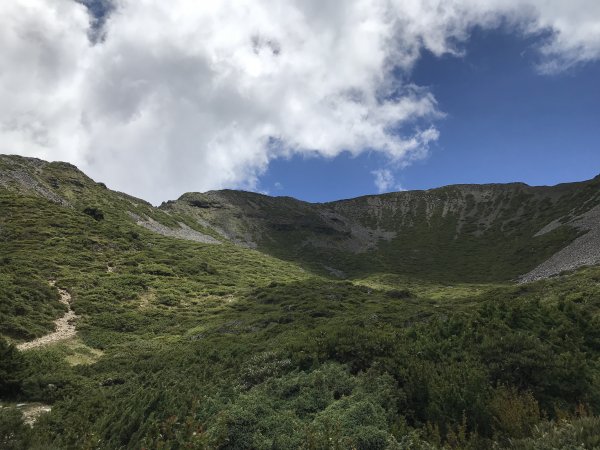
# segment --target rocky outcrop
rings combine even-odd
[[[531,271],[520,278],[520,282],[529,282],[550,277],[560,274],[561,272],[573,270],[583,266],[600,264],[600,205],[593,208],[589,211],[569,221],[568,224],[580,230],[583,234]],[[561,222],[557,220],[552,222],[537,234],[542,235],[556,228],[556,226]]]
[[[178,224],[180,228],[171,228],[164,225],[149,217],[143,218],[133,213],[129,212],[129,214],[135,221],[138,225],[158,234],[165,236],[209,244],[220,244],[221,242],[213,237],[199,232],[180,222]]]
[[[0,155],[0,187],[8,189],[17,190],[20,192],[28,192],[42,197],[55,203],[63,205],[68,205],[68,201],[56,193],[52,186],[43,181],[35,174],[41,172],[49,163],[38,159],[13,156]]]

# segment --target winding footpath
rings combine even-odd
[[[77,317],[71,307],[72,297],[65,289],[57,288],[60,295],[60,302],[68,306],[68,311],[61,317],[54,322],[55,324],[56,331],[31,341],[20,344],[16,347],[20,350],[27,350],[47,345],[74,337],[76,335],[75,320]],[[54,287],[54,282],[49,283]]]

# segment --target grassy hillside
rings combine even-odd
[[[210,224],[224,236],[283,259],[299,262],[317,273],[359,276],[382,272],[412,275],[426,280],[443,281],[508,281],[526,273],[576,238],[581,231],[571,225],[570,220],[600,204],[600,177],[588,182],[546,187],[531,187],[519,183],[504,185],[462,185],[424,191],[401,192],[322,204],[312,204],[285,197],[271,197],[239,191],[218,191],[205,194],[186,194],[176,201],[163,204],[161,209],[189,216],[205,226]],[[552,221],[559,221],[559,226],[544,235],[535,235]]]
[[[524,285],[493,282],[454,281],[407,272],[370,270],[344,280],[315,273],[301,252],[285,260],[232,243],[184,208],[155,209],[143,201],[104,188],[71,166],[2,157],[0,169],[0,380],[0,448],[149,448],[306,449],[559,448],[598,448],[600,437],[600,267],[591,267],[552,279]],[[77,317],[77,338],[23,352],[12,346],[49,332],[65,310],[49,281],[70,292]],[[163,236],[139,225],[129,212],[175,229],[185,223],[191,229],[223,240],[219,245]],[[33,427],[22,424],[20,403],[51,405],[51,412],[41,415]],[[306,203],[285,211],[291,222],[314,226]]]

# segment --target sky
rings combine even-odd
[[[600,2],[594,0],[349,0],[343,3],[333,0],[221,0],[207,3],[188,0],[18,0],[0,4],[0,152],[71,162],[100,182],[158,204],[188,191],[233,188],[294,197],[309,201],[326,201],[389,191],[431,188],[449,184],[523,181],[535,185],[590,179],[600,172]]]

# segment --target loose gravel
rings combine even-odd
[[[136,224],[156,233],[160,234],[164,236],[187,240],[209,244],[221,244],[221,242],[213,237],[199,232],[182,223],[179,223],[179,228],[170,228],[160,223],[149,217],[145,219],[131,212],[129,214],[136,222]]]
[[[583,266],[600,264],[600,204],[582,215],[572,220],[569,224],[582,231],[586,231],[586,233],[576,239],[569,245],[553,255],[548,259],[528,273],[522,276],[519,281],[523,283],[535,281],[557,275],[565,271],[569,271]],[[547,232],[553,228],[547,225]]]

